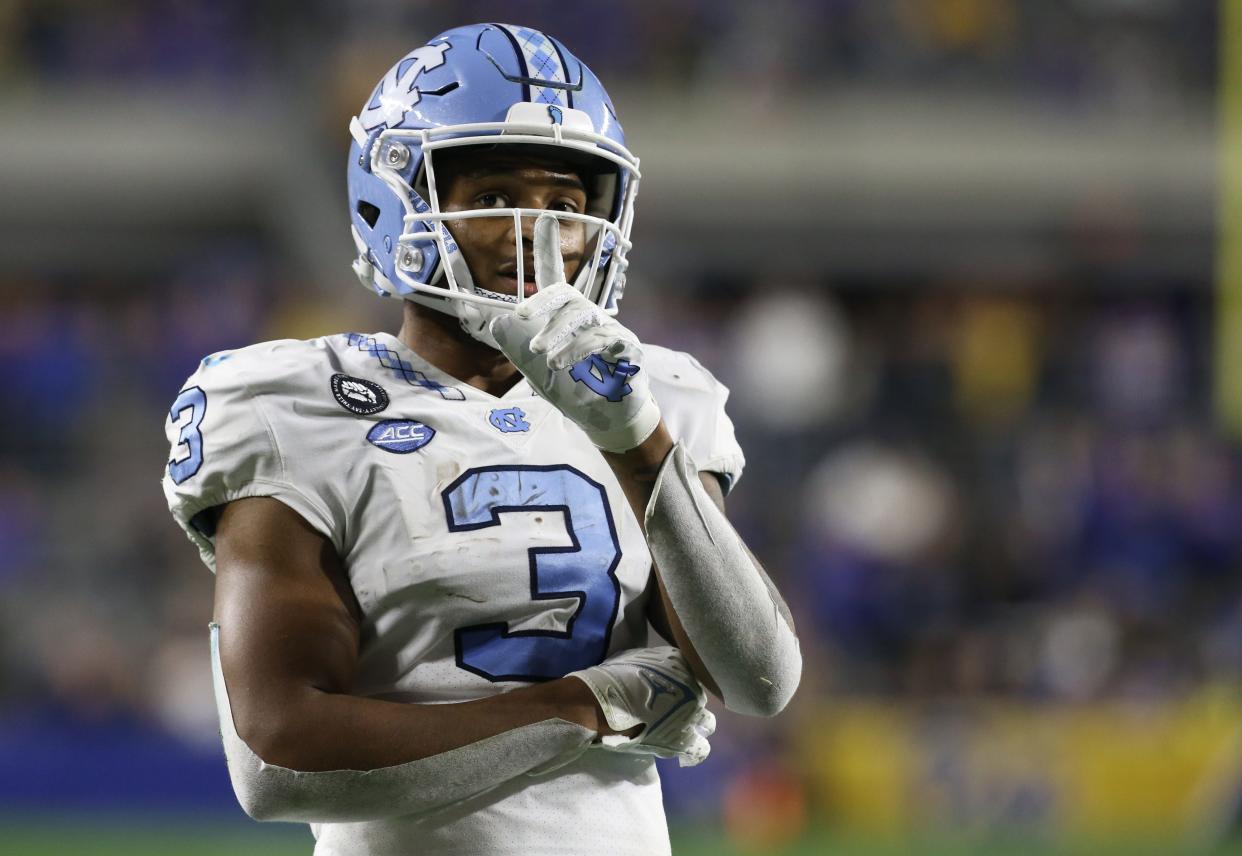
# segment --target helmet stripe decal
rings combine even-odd
[[[526,69],[526,76],[532,79],[564,84],[566,80],[564,66],[558,49],[551,39],[539,31],[523,27],[502,24],[501,27],[514,37],[519,48],[521,57]],[[564,88],[544,87],[531,84],[529,97],[532,102],[567,106]]]
[[[565,70],[568,66],[561,51],[560,46],[555,40],[549,37],[548,40],[551,46],[555,51],[560,63],[562,70],[562,75],[566,74]],[[573,88],[562,90],[567,100],[567,107],[574,108],[573,95]],[[579,83],[581,83],[581,71],[579,74]]]
[[[530,101],[529,75],[527,70],[525,57],[516,38],[506,25],[494,24],[499,30],[508,39],[518,58],[521,68],[520,80],[523,93],[523,100]],[[484,31],[479,33],[479,39],[476,45],[476,50],[481,44]],[[512,79],[502,70],[501,73],[508,79]]]

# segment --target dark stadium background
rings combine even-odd
[[[482,19],[531,23],[562,39],[606,81],[644,172],[624,319],[647,340],[691,351],[732,388],[731,410],[750,463],[730,501],[731,515],[791,599],[807,658],[802,690],[774,722],[722,716],[710,762],[694,770],[665,769],[676,853],[1161,853],[1228,851],[1242,788],[1242,222],[1232,191],[1242,173],[1242,8],[1226,0],[665,0],[661,2],[327,2],[7,0],[0,12],[0,853],[309,853],[306,828],[250,825],[231,797],[216,728],[206,649],[212,578],[168,516],[159,487],[165,410],[202,355],[263,339],[397,327],[399,306],[367,296],[352,278],[344,189],[345,124],[391,61],[446,27]]]

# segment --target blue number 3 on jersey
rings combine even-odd
[[[190,411],[190,417],[180,428],[177,451],[184,447],[184,454],[179,454],[168,463],[170,477],[175,484],[180,484],[197,473],[202,466],[203,458],[201,424],[206,412],[207,401],[205,392],[199,386],[193,386],[181,391],[168,412],[173,423],[179,422],[186,410]]]
[[[618,537],[604,487],[567,464],[548,466],[501,466],[470,469],[452,483],[442,494],[449,530],[456,533],[501,525],[500,515],[509,512],[562,511],[572,544],[566,547],[541,547],[528,549],[532,601],[577,598],[580,603],[564,631],[533,630],[512,632],[503,621],[460,628],[455,633],[457,666],[493,681],[511,680],[546,681],[602,662],[607,653],[611,630],[618,611],[621,589],[615,574],[621,555]]]

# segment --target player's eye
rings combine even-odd
[[[477,207],[482,208],[501,208],[510,207],[508,199],[504,194],[498,193],[490,192],[481,194],[476,199]]]
[[[562,199],[554,202],[548,206],[548,210],[568,212],[569,213],[579,213],[579,207],[575,201],[568,199]]]

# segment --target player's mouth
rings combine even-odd
[[[509,261],[500,265],[485,286],[476,284],[476,292],[484,296],[499,299],[511,303],[516,303],[518,291],[517,266],[516,261]],[[530,298],[538,292],[534,271],[534,263],[532,258],[524,258],[522,292],[525,298]],[[572,271],[576,269],[578,257],[574,257],[565,260],[566,269]]]
[[[493,279],[493,284],[497,287],[493,290],[500,292],[502,295],[513,296],[518,295],[518,284],[516,264],[502,265]],[[537,290],[533,265],[533,261],[527,261],[524,266],[523,295],[528,298],[534,295]]]

